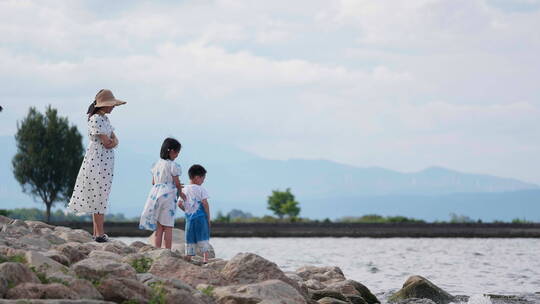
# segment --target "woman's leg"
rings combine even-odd
[[[164,226],[162,226],[158,221],[157,223],[157,228],[155,232],[155,237],[154,241],[155,243],[155,247],[160,248],[161,248],[163,235],[163,230]]]
[[[172,245],[172,227],[163,226],[164,232],[164,236],[165,248],[171,249]]]
[[[94,233],[96,237],[104,235],[104,214],[103,214],[95,213],[97,214],[93,214],[94,229]]]
[[[93,236],[94,238],[100,235],[97,234],[97,227],[96,223],[95,214],[92,214],[93,226]]]

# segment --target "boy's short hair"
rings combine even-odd
[[[198,164],[195,164],[190,167],[188,171],[189,178],[192,179],[196,177],[197,176],[203,177],[205,176],[207,172],[205,168],[202,166]]]

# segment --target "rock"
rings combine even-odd
[[[80,299],[79,295],[74,292],[64,285],[55,283],[51,284],[46,284],[24,283],[25,284],[20,284],[13,288],[8,291],[5,298],[12,299]]]
[[[1,276],[0,279],[0,298],[3,298],[8,289],[9,285],[7,279],[5,277]]]
[[[332,298],[337,299],[343,301],[347,301],[347,299],[344,295],[339,292],[332,290],[316,290],[314,291],[310,291],[310,296],[312,299],[317,301],[324,298]]]
[[[0,215],[0,225],[9,224],[13,221],[11,218],[4,216]]]
[[[368,304],[381,303],[376,297],[367,287],[360,283],[353,280],[344,280],[346,281],[341,281],[327,285],[326,288],[328,289],[337,291],[344,294],[360,295]]]
[[[411,299],[400,300],[402,301],[397,302],[397,304],[438,304],[429,299],[409,298]],[[489,303],[491,302],[486,302]]]
[[[79,277],[89,280],[93,281],[97,281],[103,278],[108,277],[119,277],[131,279],[136,280],[136,273],[134,269],[129,265],[125,263],[116,262],[116,261],[93,258],[89,258],[78,262],[71,267]]]
[[[118,254],[108,251],[97,250],[93,250],[88,256],[89,258],[104,259],[111,260],[117,262],[121,262],[122,260],[122,256]]]
[[[137,251],[135,249],[128,246],[122,242],[120,241],[115,240],[111,240],[111,241],[104,243],[95,243],[96,249],[101,249],[99,250],[115,253],[120,255],[124,255],[134,253]]]
[[[285,275],[292,280],[297,282],[299,283],[304,282],[304,279],[299,276],[294,272],[284,272]]]
[[[181,256],[178,254],[168,249],[158,248],[154,248],[154,250],[148,251],[144,253],[144,256],[153,260],[154,261],[161,259],[161,258],[170,257],[180,258]]]
[[[26,235],[28,235],[32,232],[26,227],[22,226],[16,226],[9,224],[4,224],[2,227],[1,231],[4,236],[6,236],[16,238],[20,238]]]
[[[355,304],[368,304],[368,302],[362,297],[358,295],[350,295],[346,294],[344,295],[350,303]]]
[[[137,277],[140,282],[148,286],[152,289],[154,297],[161,295],[165,299],[164,303],[177,303],[182,304],[186,303],[201,304],[208,302],[201,299],[204,296],[197,290],[179,280],[163,278],[158,277],[149,273],[142,274],[138,274]],[[208,301],[212,302],[211,298],[207,298]]]
[[[27,251],[25,255],[26,261],[29,266],[34,268],[35,271],[43,273],[48,273],[61,272],[65,273],[69,272],[69,268],[38,252],[32,251]]]
[[[70,262],[68,258],[64,255],[55,250],[49,250],[51,251],[44,252],[43,255],[63,265],[68,266],[70,265]]]
[[[93,240],[92,235],[88,232],[84,230],[80,229],[71,229],[64,227],[56,227],[54,231],[54,234],[60,238],[61,238],[68,242],[76,242],[81,243],[92,242]]]
[[[43,222],[39,221],[35,221],[27,220],[25,222],[27,226],[34,229],[38,229],[47,228],[51,230],[51,231],[55,229],[55,226],[47,224]]]
[[[103,297],[91,282],[81,279],[74,279],[76,280],[72,280],[69,284],[69,288],[79,295],[80,299],[84,299],[103,300]]]
[[[327,283],[331,283],[346,280],[346,279],[342,271],[339,267],[335,266],[318,267],[314,266],[305,266],[298,269],[296,273],[305,280],[314,279],[323,282]]]
[[[336,299],[337,298],[325,297],[317,301],[320,304],[349,304],[349,302]]]
[[[126,301],[135,301],[138,303],[148,303],[151,296],[152,290],[147,286],[141,283],[134,279],[122,278],[109,278],[104,280],[99,284],[97,288],[105,300],[112,301],[118,303]]]
[[[268,280],[276,279],[287,283],[293,286],[297,286],[296,282],[287,277],[274,262],[269,261],[258,255],[251,253],[240,253],[235,256],[226,264],[221,273],[228,282],[235,284],[245,284],[256,283]]]
[[[420,276],[410,276],[406,281],[401,289],[389,298],[388,302],[398,302],[398,301],[412,298],[429,299],[435,301],[433,302],[444,304],[452,302],[454,297],[434,284],[428,280]]]
[[[8,282],[9,285],[16,286],[23,283],[40,283],[40,281],[36,275],[29,268],[24,265],[20,263],[7,262],[0,264],[0,277],[5,278]]]
[[[220,286],[224,285],[226,281],[220,273],[211,269],[199,267],[191,264],[179,258],[169,257],[165,257],[158,260],[154,261],[149,271],[151,273],[157,276],[165,278],[179,279],[193,287],[195,287],[199,284],[204,283],[216,286]]]
[[[314,290],[321,290],[326,288],[326,286],[319,281],[318,280],[310,279],[308,280],[303,282],[306,286],[308,288]]]
[[[145,243],[140,241],[136,241],[132,243],[128,246],[136,250],[137,251],[141,248],[149,245]]]
[[[19,227],[23,227],[28,229],[29,227],[25,222],[24,220],[16,219],[15,219],[9,224],[12,226]]]
[[[301,294],[296,289],[280,280],[269,280],[253,284],[245,285],[238,285],[214,288],[213,292],[213,296],[217,301],[218,303],[229,304],[249,304],[253,303],[276,304],[280,304],[284,303],[291,304],[306,304],[307,302]]]
[[[24,299],[23,301],[19,300],[6,300],[0,299],[0,304],[114,304],[114,302],[94,300],[89,300],[85,299],[77,300],[70,299],[66,300],[60,299],[51,299],[47,300],[33,299]]]
[[[53,246],[55,244],[53,244],[45,237],[29,234],[31,235],[26,235],[18,239],[18,243],[25,245],[22,247],[29,249],[33,249],[41,251],[47,250]]]
[[[55,247],[55,250],[67,257],[69,261],[70,265],[78,262],[86,258],[92,250],[97,249],[93,243],[89,243],[83,244],[74,242],[70,242],[65,244],[59,245]]]
[[[203,265],[203,268],[208,268],[218,272],[221,272],[225,266],[228,262],[228,261],[220,259],[211,259],[207,264]]]

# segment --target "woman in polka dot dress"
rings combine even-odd
[[[114,149],[118,144],[118,140],[106,114],[110,114],[114,107],[126,103],[115,98],[111,91],[103,89],[99,91],[94,102],[90,106],[88,110],[88,133],[90,142],[87,148],[83,162],[77,178],[73,193],[68,206],[68,210],[79,215],[89,214],[93,214],[93,234],[96,242],[107,242],[108,238],[104,231],[104,216],[107,209],[108,199],[113,178],[114,162]]]

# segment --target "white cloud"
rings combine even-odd
[[[14,115],[0,121],[0,134],[13,134],[16,119],[22,118],[28,106],[53,104],[84,128],[83,111],[97,89],[111,87],[116,95],[131,102],[115,114],[114,120],[127,136],[143,132],[169,135],[191,127],[210,139],[223,139],[263,156],[278,158],[301,157],[326,158],[358,165],[376,165],[405,170],[419,169],[431,165],[444,165],[458,169],[512,176],[540,182],[540,175],[531,172],[531,163],[540,164],[540,127],[536,120],[540,111],[537,80],[540,76],[540,37],[532,30],[540,26],[540,11],[507,12],[494,7],[486,0],[449,1],[437,0],[381,1],[352,1],[250,2],[222,1],[170,3],[141,2],[130,6],[111,8],[68,1],[0,1],[0,33],[5,38],[0,45],[0,80],[5,86],[0,94],[7,111],[14,110]],[[141,124],[142,119],[160,121],[159,126]]]

